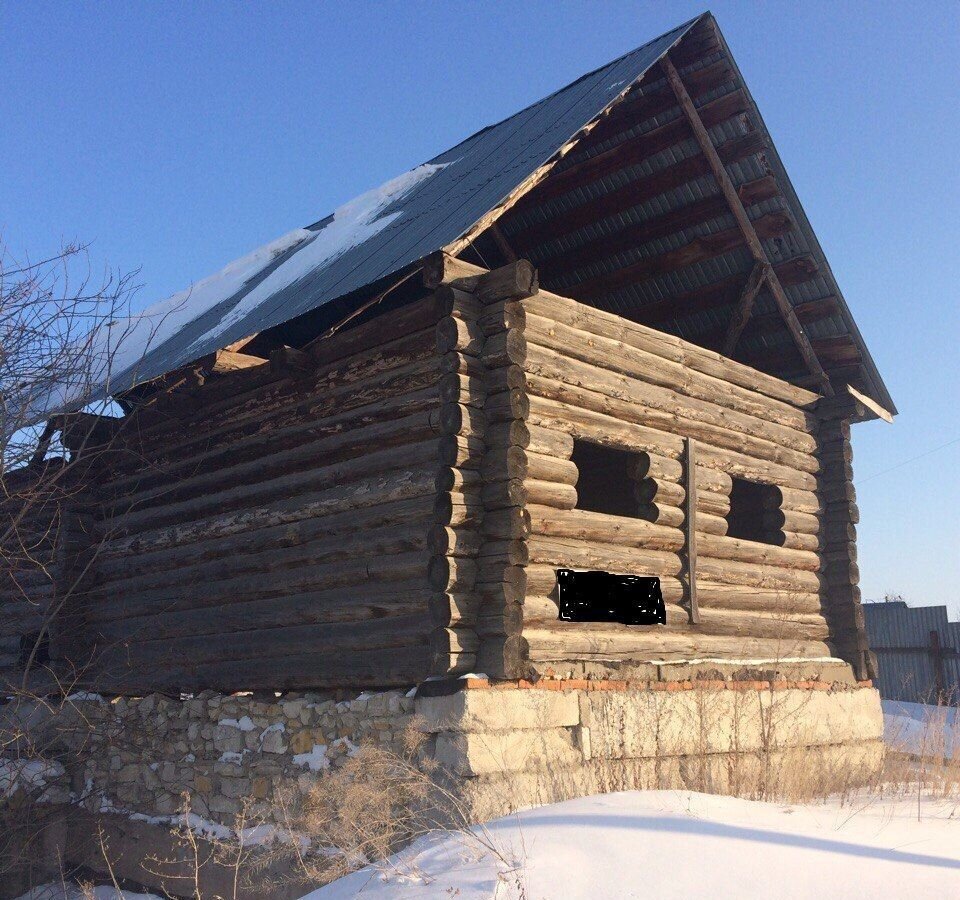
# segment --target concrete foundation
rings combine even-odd
[[[462,798],[471,818],[486,819],[526,807],[602,792],[636,789],[686,789],[754,796],[800,799],[841,791],[867,783],[879,773],[883,763],[882,718],[879,695],[871,686],[840,682],[717,680],[652,682],[563,680],[493,685],[483,681],[469,682],[452,694],[417,698],[415,723],[429,735],[428,750],[447,773],[450,787]]]

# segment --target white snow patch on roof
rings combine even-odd
[[[402,215],[402,210],[382,216],[384,209],[448,164],[423,164],[346,203],[335,211],[330,221],[318,231],[298,228],[235,260],[216,273],[134,315],[119,317],[97,328],[77,346],[78,368],[83,370],[30,402],[31,418],[38,419],[97,396],[101,387],[107,396],[114,391],[111,385],[122,381],[125,390],[129,372],[137,382],[137,369],[148,352],[160,346],[204,313],[232,297],[283,254],[303,245],[235,304],[213,326],[192,341],[182,365],[193,360],[191,349],[201,356],[200,347],[252,313],[271,296],[334,261],[345,252],[367,241]]]
[[[283,263],[249,293],[212,329],[194,341],[192,346],[196,346],[214,336],[220,334],[252,312],[267,299],[281,290],[305,278],[311,273],[326,266],[348,250],[365,242],[397,219],[403,213],[399,211],[386,215],[380,215],[385,208],[405,195],[413,188],[450,163],[440,164],[423,164],[346,203],[334,212],[332,220],[321,229],[314,238]]]

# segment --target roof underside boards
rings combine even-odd
[[[531,260],[538,268],[541,284],[554,291],[672,333],[711,349],[721,350],[734,309],[755,263],[660,66],[656,65],[534,189],[500,219],[499,226],[514,252]],[[839,390],[850,382],[891,412],[895,408],[860,335],[753,100],[711,16],[705,16],[670,55],[692,97],[817,357]],[[817,389],[769,291],[762,289],[733,355],[745,364]]]
[[[324,239],[324,231],[334,226],[341,210],[310,227],[319,234],[283,254],[238,291],[205,310],[171,336],[151,347],[133,370],[112,373],[108,392],[116,394],[180,367],[243,338],[288,321],[389,276],[456,241],[505,200],[638,79],[694,25],[693,20],[597,70],[504,121],[483,130],[419,168],[429,176],[411,178],[408,189],[396,191],[394,199],[376,209],[372,221],[361,222],[361,240],[351,244],[357,233],[347,235],[346,245],[311,268],[304,267],[315,243]],[[277,290],[253,305],[261,280],[281,285]],[[341,208],[348,213],[364,197]],[[389,194],[394,181],[384,186]]]
[[[722,348],[732,312],[755,263],[658,62],[669,51],[821,364],[839,388],[849,382],[890,411],[895,411],[757,110],[711,14],[704,14],[579,80],[504,121],[483,130],[420,167],[363,196],[310,227],[298,244],[278,242],[284,249],[248,281],[152,348],[135,370],[113,377],[108,392],[115,394],[176,369],[232,343],[311,313],[346,313],[429,254],[441,249],[459,251],[495,220],[514,251],[536,264],[545,287],[715,349]],[[740,362],[816,389],[768,290],[763,289],[733,354]]]

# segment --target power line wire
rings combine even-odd
[[[863,478],[857,480],[860,485],[865,482],[900,468],[910,463],[957,443],[960,443],[960,436],[943,444],[923,452],[909,459],[905,460],[890,467]]]

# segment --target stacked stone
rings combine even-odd
[[[306,792],[325,771],[341,766],[358,747],[369,744],[401,752],[404,734],[412,716],[414,699],[399,691],[363,694],[342,700],[336,693],[291,693],[275,696],[223,695],[210,691],[183,700],[157,695],[109,700],[90,694],[69,700],[55,724],[61,745],[72,749],[60,755],[66,767],[65,784],[56,786],[92,810],[136,813],[147,817],[168,816],[180,811],[188,794],[191,812],[230,825],[241,811],[261,821],[274,821],[273,797],[278,788]]]

